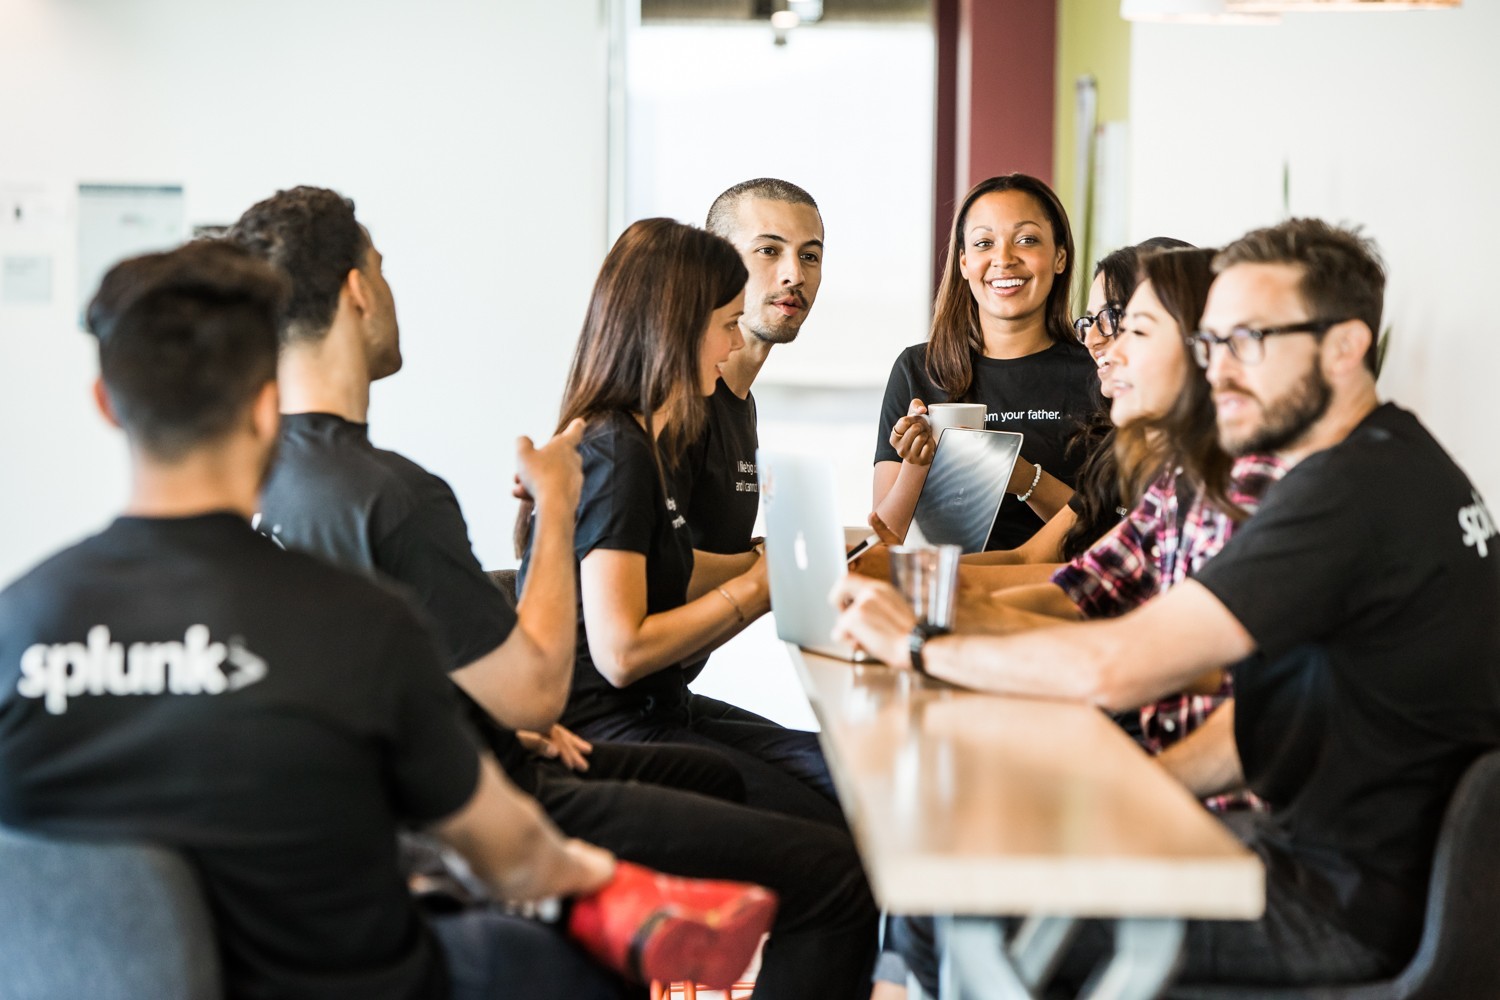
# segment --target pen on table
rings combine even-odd
[[[846,562],[851,562],[871,546],[880,542],[880,537],[875,534],[871,534],[857,544],[847,553]]]

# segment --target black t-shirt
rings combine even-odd
[[[445,481],[397,453],[376,448],[369,442],[368,427],[324,412],[283,415],[276,463],[262,494],[258,528],[286,547],[315,555],[342,567],[393,580],[409,590],[438,629],[449,671],[468,665],[502,644],[516,624],[515,612],[481,568],[471,548],[467,526],[454,493]],[[512,733],[490,720],[464,695],[466,709],[504,768],[514,776],[527,759]]]
[[[704,432],[687,449],[677,468],[677,496],[687,518],[694,549],[732,555],[749,551],[760,499],[756,460],[758,442],[756,405],[752,394],[739,398],[721,378],[707,401],[707,420]]]
[[[462,808],[477,785],[477,749],[462,726],[432,638],[401,597],[303,555],[281,551],[232,513],[177,519],[121,518],[103,532],[55,556],[0,593],[0,823],[57,836],[143,840],[180,849],[199,871],[220,939],[229,996],[247,998],[434,998],[447,996],[446,973],[438,946],[416,910],[397,867],[396,824],[433,822]]]
[[[1367,416],[1343,442],[1301,461],[1269,494],[1257,513],[1197,576],[1251,633],[1259,651],[1236,667],[1236,742],[1249,786],[1273,805],[1268,843],[1275,860],[1344,915],[1352,932],[1395,957],[1410,956],[1419,935],[1436,836],[1450,794],[1470,761],[1500,743],[1500,548],[1493,543],[1494,524],[1470,481],[1412,414],[1386,403]]]
[[[893,366],[882,404],[875,462],[901,460],[888,440],[893,426],[907,412],[913,397],[927,402],[979,402],[987,406],[986,429],[1014,431],[1024,434],[1022,456],[1071,487],[1086,454],[1067,454],[1068,444],[1078,429],[1101,405],[1096,367],[1087,350],[1078,344],[1057,342],[1042,351],[1016,359],[991,359],[972,353],[973,381],[963,400],[952,400],[931,381],[925,366],[926,344],[916,344],[902,352]],[[1004,500],[985,549],[1006,550],[1021,545],[1042,526],[1043,520],[1013,496]]]
[[[693,566],[692,544],[670,469],[664,491],[647,433],[631,415],[614,412],[591,417],[580,447],[584,478],[576,519],[575,552],[579,562],[596,549],[636,552],[646,556],[647,614],[660,613],[684,605]],[[577,656],[572,690],[562,722],[576,728],[616,712],[639,711],[644,705],[679,705],[687,696],[687,678],[680,664],[655,672],[623,688],[615,689],[594,665],[588,644],[580,589],[578,608]],[[520,571],[523,579],[529,567],[529,547]]]

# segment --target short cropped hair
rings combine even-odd
[[[738,208],[742,201],[752,198],[770,200],[810,206],[817,212],[818,207],[811,195],[802,188],[787,181],[775,178],[758,178],[739,183],[729,188],[717,197],[710,207],[705,224],[707,230],[723,238],[732,240],[735,234]]]
[[[221,439],[242,419],[257,393],[276,376],[278,318],[289,293],[288,280],[272,266],[222,240],[203,240],[170,251],[136,257],[117,264],[105,276],[87,311],[87,329],[98,339],[100,371],[113,413],[136,446],[160,460],[175,461],[202,445]]]
[[[1226,246],[1215,258],[1213,266],[1216,273],[1238,264],[1286,264],[1301,268],[1300,295],[1315,320],[1361,319],[1371,331],[1371,343],[1363,360],[1371,374],[1378,374],[1378,342],[1381,330],[1386,272],[1375,243],[1355,229],[1340,228],[1318,219],[1297,218],[1251,232]]]
[[[361,267],[370,244],[368,236],[356,219],[354,202],[329,189],[301,186],[281,191],[249,208],[229,231],[228,238],[281,269],[291,280],[292,291],[280,321],[281,342],[285,345],[320,341],[328,332],[338,305],[340,291],[350,270]]]

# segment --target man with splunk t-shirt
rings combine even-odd
[[[1233,664],[1237,698],[1196,733],[1156,759],[1199,797],[1246,786],[1271,804],[1270,814],[1242,813],[1225,821],[1266,864],[1266,911],[1257,921],[1188,921],[1180,981],[1295,985],[1370,981],[1390,976],[1408,963],[1419,941],[1437,834],[1451,793],[1472,760],[1500,744],[1500,563],[1490,511],[1466,476],[1413,414],[1376,398],[1373,332],[1380,329],[1385,274],[1372,246],[1358,235],[1315,220],[1292,220],[1245,236],[1222,250],[1194,348],[1214,390],[1220,443],[1233,454],[1273,453],[1292,468],[1212,562],[1169,592],[1117,620],[1048,626],[1019,611],[986,623],[998,636],[941,636],[917,627],[886,585],[853,578],[839,597],[851,603],[838,629],[890,663],[980,690],[1079,699],[1111,709],[1127,709],[1188,686],[1200,673]],[[928,930],[915,918],[903,925],[907,962],[924,981],[936,978]],[[1070,958],[1084,967],[1107,943],[1092,926]]]
[[[576,632],[573,532],[583,466],[577,453],[578,425],[534,454],[519,455],[538,513],[529,574],[520,596],[519,620],[478,566],[457,499],[444,481],[401,455],[373,446],[367,424],[370,385],[400,368],[400,344],[393,295],[381,272],[381,255],[355,215],[353,203],[326,188],[299,187],[277,193],[245,211],[230,236],[279,267],[291,278],[293,294],[281,318],[280,378],[283,414],[277,465],[263,492],[260,527],[287,546],[401,585],[415,595],[441,635],[445,667],[482,711],[470,715],[510,778],[537,799],[564,832],[607,847],[623,858],[676,873],[751,881],[776,890],[781,902],[758,980],[768,992],[786,996],[835,997],[853,987],[873,959],[875,909],[848,831],[696,793],[709,781],[744,792],[737,770],[711,749],[600,743],[582,774],[525,753],[510,728],[550,726],[568,697]],[[528,464],[565,465],[573,486],[558,491]]]
[[[127,510],[104,531],[50,558],[0,593],[0,823],[47,836],[155,842],[181,851],[196,869],[212,910],[228,997],[406,1000],[511,995],[565,998],[624,996],[628,988],[554,930],[487,908],[426,920],[397,869],[397,823],[424,827],[464,855],[498,898],[519,901],[576,895],[568,925],[576,941],[620,972],[676,977],[693,975],[714,952],[742,968],[770,919],[758,888],[664,880],[561,833],[501,773],[463,726],[431,635],[400,595],[310,557],[284,551],[249,526],[277,436],[276,324],[287,283],[274,269],[227,243],[197,243],[124,262],[107,273],[87,315],[99,343],[98,406],[127,433],[133,478]],[[697,946],[690,955],[653,931],[663,919]],[[705,892],[718,896],[717,914],[704,913]],[[722,915],[739,929],[720,933]]]

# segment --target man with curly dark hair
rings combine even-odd
[[[401,584],[415,594],[438,628],[449,675],[467,696],[472,718],[512,779],[535,796],[563,831],[609,848],[624,858],[675,873],[741,879],[772,887],[782,900],[762,968],[762,980],[792,996],[833,996],[858,989],[860,963],[873,958],[875,912],[848,831],[723,800],[745,794],[738,770],[709,748],[600,743],[587,756],[587,771],[578,772],[524,750],[514,729],[548,730],[562,712],[572,679],[576,631],[573,531],[582,473],[577,447],[580,422],[535,452],[524,442],[517,453],[520,482],[537,506],[529,572],[515,612],[482,571],[471,549],[459,503],[446,483],[410,460],[369,443],[369,384],[399,368],[399,332],[392,293],[381,272],[381,256],[354,216],[352,203],[331,190],[299,188],[277,194],[247,210],[230,236],[281,265],[292,279],[294,304],[282,317],[281,379],[283,419],[278,463],[263,494],[260,527],[284,544]],[[347,255],[356,233],[362,241],[355,263]]]

